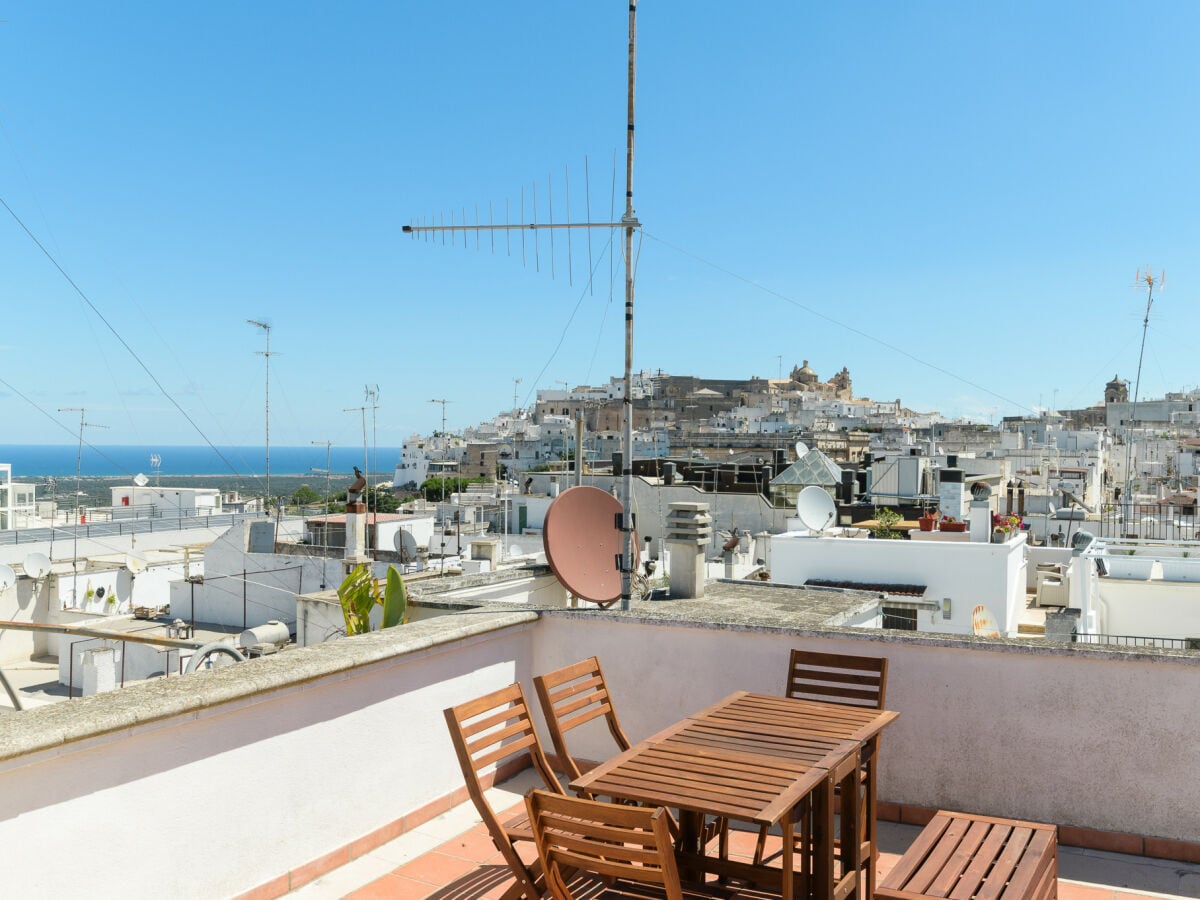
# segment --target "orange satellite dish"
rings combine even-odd
[[[994,638],[1000,638],[1001,634],[999,626],[991,612],[983,605],[976,605],[972,612],[973,635]]]
[[[622,510],[621,504],[609,493],[592,486],[577,486],[562,492],[547,509],[543,532],[543,540],[548,562],[555,575],[570,592],[581,598],[607,608],[621,597],[621,574],[617,561],[623,549],[619,520]],[[633,543],[636,567],[637,541],[635,536]]]

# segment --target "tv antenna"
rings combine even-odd
[[[514,377],[513,381],[514,383],[513,408],[514,416],[518,408],[518,389],[523,379],[519,377]]]
[[[495,232],[521,231],[523,251],[525,231],[532,231],[535,237],[535,265],[538,251],[536,237],[539,230],[548,230],[551,237],[552,276],[553,272],[553,235],[556,230],[565,230],[569,241],[572,230],[582,229],[589,234],[589,258],[591,249],[590,234],[592,230],[620,228],[624,233],[625,297],[625,342],[621,479],[620,483],[622,552],[618,557],[621,580],[621,610],[629,610],[632,574],[636,564],[633,539],[632,496],[632,450],[632,388],[634,313],[634,269],[633,236],[642,227],[634,211],[633,194],[636,66],[636,22],[637,0],[628,0],[628,42],[625,212],[619,222],[570,222],[568,186],[568,221],[554,223],[551,203],[550,222],[536,222],[536,187],[534,197],[534,221],[513,224],[508,219],[508,207],[506,202],[506,222],[502,225],[494,222],[489,204],[489,224],[479,224],[476,210],[476,225],[467,225],[464,207],[462,224],[456,225],[452,212],[450,225],[428,225],[403,226],[403,232],[414,236],[443,234],[462,234],[465,247],[468,233],[475,232],[478,246],[480,232],[491,234],[494,253]],[[522,208],[525,202],[522,188]]]
[[[88,427],[108,429],[108,426],[94,423],[85,422],[85,408],[60,408],[58,412],[76,412],[80,413],[79,428],[79,438],[77,458],[73,531],[73,574],[78,575],[78,527],[80,523],[79,508],[81,469],[81,462],[84,428]]]
[[[1132,428],[1136,428],[1136,405],[1138,401],[1140,382],[1150,311],[1153,303],[1155,286],[1161,291],[1165,289],[1165,273],[1161,269],[1157,279],[1148,265],[1136,271],[1134,287],[1139,290],[1144,287],[1147,291],[1147,299],[1143,322],[1143,331],[1139,353],[1139,358],[1135,382],[1134,394],[1130,410],[1129,420]],[[1133,442],[1132,432],[1127,439],[1126,479],[1124,494],[1124,504],[1130,503],[1129,493],[1132,481],[1131,463]]]
[[[364,400],[369,406],[372,412],[372,464],[368,470],[368,481],[370,471],[378,471],[377,448],[377,437],[376,414],[379,404],[380,389],[378,384],[373,385],[366,385],[364,391]],[[378,513],[378,499],[374,494],[368,493],[368,498],[373,501],[376,518]]]
[[[265,462],[266,494],[266,513],[270,514],[271,497],[270,486],[270,471],[269,408],[269,361],[272,354],[270,348],[270,339],[271,325],[263,320],[246,319],[246,323],[264,330],[266,343],[264,351],[256,351],[256,355],[263,355],[265,359],[265,405],[264,410],[265,432]]]
[[[157,453],[152,453],[149,458],[150,465],[155,478],[156,489],[160,484],[161,456]]]

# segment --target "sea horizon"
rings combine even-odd
[[[246,477],[262,477],[266,470],[266,454],[264,446],[228,446],[213,448],[206,445],[85,445],[79,455],[79,444],[0,444],[0,464],[11,464],[13,481],[50,477],[76,476],[77,456],[80,477],[132,477],[138,474],[172,476],[236,475]],[[271,475],[296,475],[323,474],[327,460],[325,445],[296,447],[272,445],[270,449]],[[333,446],[329,450],[328,460],[332,475],[350,473],[355,465],[362,466],[364,457],[362,448]],[[391,473],[399,459],[400,447],[380,447],[366,451],[373,472]],[[152,465],[151,456],[158,456],[159,466]]]

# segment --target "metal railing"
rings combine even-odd
[[[1141,636],[1101,634],[1075,634],[1072,638],[1073,642],[1097,645],[1149,647],[1164,649],[1187,650],[1200,650],[1200,638],[1172,638]]]
[[[1162,504],[1130,503],[1106,506],[1099,514],[1100,536],[1172,541],[1187,540],[1200,540],[1200,517],[1192,513],[1183,513],[1178,506]],[[1075,525],[1091,531],[1092,524],[1077,521]]]
[[[83,538],[96,538],[145,533],[171,531],[195,528],[213,528],[226,527],[245,519],[258,519],[263,517],[261,513],[236,513],[204,516],[182,516],[166,518],[143,518],[41,528],[0,531],[0,545],[70,540],[74,537]]]

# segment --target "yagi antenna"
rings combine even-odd
[[[624,375],[620,530],[622,551],[616,558],[621,577],[621,610],[629,610],[631,579],[636,562],[633,543],[632,494],[632,396],[633,329],[634,315],[634,268],[633,235],[642,226],[635,214],[633,202],[636,60],[636,22],[637,0],[630,0],[628,8],[628,47],[625,211],[619,222],[571,221],[568,207],[567,221],[554,222],[551,190],[549,204],[550,222],[538,222],[536,183],[532,184],[532,219],[525,222],[524,187],[521,191],[521,222],[509,222],[508,203],[506,199],[506,222],[502,225],[491,221],[486,225],[467,225],[464,211],[462,224],[456,224],[451,212],[451,224],[446,227],[444,214],[439,220],[441,225],[411,224],[403,227],[403,232],[414,237],[436,238],[440,231],[444,243],[447,235],[463,234],[465,246],[468,233],[486,230],[493,235],[500,230],[508,236],[514,229],[521,232],[523,262],[525,257],[525,232],[533,232],[535,265],[540,272],[539,231],[548,230],[551,236],[551,268],[554,275],[554,231],[563,229],[568,235],[568,254],[570,250],[570,231],[580,229],[622,229],[624,238],[625,290],[625,366]],[[591,245],[589,240],[589,290],[591,283]],[[590,214],[590,197],[586,206]]]
[[[530,182],[528,210],[526,199],[526,188],[523,184],[519,191],[518,209],[520,222],[511,222],[511,202],[505,199],[505,217],[503,223],[495,220],[493,202],[488,202],[488,220],[482,223],[478,204],[474,208],[474,223],[469,225],[466,207],[450,211],[448,224],[444,214],[439,215],[436,226],[426,217],[402,227],[403,233],[427,240],[441,236],[441,243],[455,245],[459,234],[464,237],[463,249],[469,249],[469,236],[473,233],[476,238],[476,250],[481,250],[481,235],[485,232],[489,233],[490,252],[495,255],[496,233],[505,233],[505,254],[512,256],[511,232],[520,232],[522,266],[527,267],[530,254],[536,271],[541,273],[540,231],[549,231],[549,262],[551,279],[557,278],[557,258],[556,231],[565,231],[568,283],[573,285],[573,267],[574,246],[572,232],[581,229],[587,232],[586,252],[589,294],[594,293],[593,272],[595,268],[591,234],[596,229],[614,229],[626,227],[627,222],[595,222],[591,220],[590,199],[590,165],[586,155],[584,161],[585,183],[585,216],[583,221],[572,221],[569,166],[564,165],[563,176],[565,219],[555,221],[553,175],[547,175],[545,195],[546,220],[539,219],[542,206],[538,200],[538,185],[536,181]],[[532,248],[526,246],[526,232],[532,232]]]

